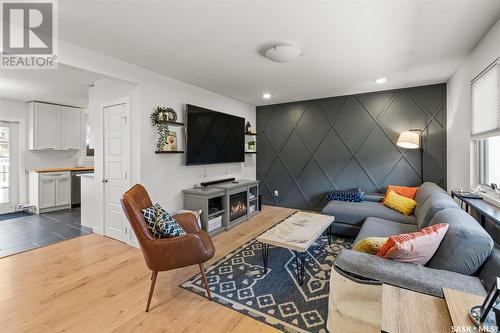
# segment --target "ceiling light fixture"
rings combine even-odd
[[[262,96],[263,99],[270,99],[271,98],[271,94],[269,93],[263,93]]]
[[[276,45],[268,49],[265,53],[265,57],[275,62],[283,63],[290,62],[296,59],[302,55],[302,51],[298,48],[294,46],[290,45]]]
[[[375,83],[380,84],[384,83],[388,80],[384,77],[380,78],[379,78],[375,80]]]

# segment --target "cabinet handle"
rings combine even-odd
[[[108,183],[108,179],[106,178],[107,179],[102,179],[101,182],[104,183]]]

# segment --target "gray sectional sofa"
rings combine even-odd
[[[449,228],[439,248],[430,261],[424,266],[394,261],[372,255],[351,250],[345,250],[337,257],[334,268],[337,272],[354,281],[365,283],[385,283],[428,294],[442,297],[442,288],[447,287],[484,296],[500,273],[500,250],[489,235],[474,218],[462,210],[454,200],[442,189],[434,183],[427,182],[421,185],[415,196],[417,205],[413,216],[404,216],[374,201],[357,203],[330,201],[321,213],[336,216],[333,229],[335,233],[345,236],[356,236],[355,242],[370,236],[386,237],[397,234],[417,231],[427,226],[442,223],[449,223]]]

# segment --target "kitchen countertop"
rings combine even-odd
[[[56,172],[75,171],[94,171],[94,168],[92,167],[68,167],[64,168],[44,168],[34,169],[31,171],[40,173],[49,172]]]

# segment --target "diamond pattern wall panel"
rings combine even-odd
[[[315,151],[318,146],[322,141],[326,133],[329,129],[329,125],[327,120],[324,116],[319,106],[315,103],[311,101],[296,126],[296,130],[298,133],[302,141],[311,151]]]
[[[351,149],[355,150],[374,123],[374,120],[369,113],[356,97],[351,97],[347,102],[341,111],[339,116],[334,124],[335,128],[346,143]]]
[[[446,84],[428,86],[288,103],[257,107],[257,148],[257,174],[262,186],[263,203],[303,209],[318,210],[325,204],[324,195],[326,191],[359,186],[366,192],[384,192],[388,184],[419,185],[421,172],[419,151],[401,149],[395,145],[400,132],[413,128],[424,128],[424,178],[445,187],[446,173]],[[279,196],[274,196],[274,190],[278,190]]]

